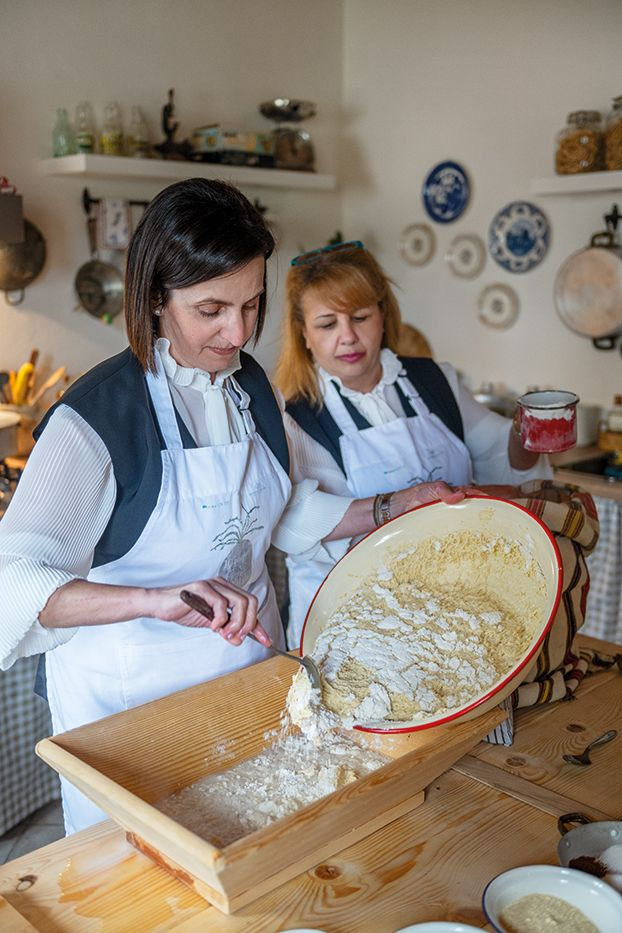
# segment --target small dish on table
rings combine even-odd
[[[591,875],[572,869],[548,865],[533,865],[515,868],[504,872],[492,879],[486,887],[483,896],[483,909],[488,921],[498,933],[517,933],[521,927],[507,921],[507,910],[524,898],[547,898],[538,906],[539,916],[549,906],[554,909],[549,899],[554,898],[579,911],[587,921],[594,925],[598,933],[619,933],[622,922],[622,898],[613,888]]]

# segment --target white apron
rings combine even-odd
[[[430,411],[408,378],[402,375],[396,380],[416,415],[398,418],[378,426],[358,430],[334,383],[328,382],[324,403],[341,431],[340,448],[348,487],[353,497],[363,498],[386,492],[392,492],[423,483],[441,480],[451,485],[466,485],[472,481],[471,459],[466,445],[448,429],[438,416]],[[288,642],[290,647],[299,644],[306,613],[317,590],[334,564],[318,560],[297,561],[289,557],[287,562],[290,599],[288,632]],[[344,541],[336,562],[358,538]]]
[[[118,585],[157,586],[175,585],[221,576],[257,595],[259,602],[259,619],[276,645],[283,648],[283,633],[274,592],[264,562],[272,531],[289,499],[291,484],[282,467],[254,428],[250,412],[242,411],[249,435],[241,441],[214,447],[184,450],[167,381],[157,354],[157,377],[149,373],[146,379],[166,448],[162,453],[162,481],[157,503],[139,539],[125,556],[90,571],[88,580]],[[48,696],[55,734],[152,700],[270,657],[270,652],[249,638],[239,647],[231,645],[210,629],[191,628],[155,619],[141,618],[122,623],[82,627],[70,641],[46,654]],[[70,834],[107,817],[104,813],[67,782],[61,779],[66,829]]]

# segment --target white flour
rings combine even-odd
[[[351,729],[354,722],[417,720],[459,706],[480,695],[507,670],[529,643],[534,620],[538,618],[543,586],[542,575],[525,546],[464,532],[420,544],[416,550],[397,555],[388,567],[381,567],[373,580],[334,612],[312,651],[322,675],[322,701],[302,668],[293,678],[280,730],[264,736],[270,744],[262,753],[215,774],[211,774],[158,804],[159,809],[220,848],[321,798],[387,763],[390,759],[366,748],[363,736]]]
[[[421,542],[415,550],[398,554],[388,567],[382,566],[373,579],[336,609],[316,641],[312,653],[323,678],[323,702],[347,724],[377,722],[415,722],[459,708],[480,696],[510,670],[529,646],[544,594],[543,575],[525,546],[497,537],[492,538],[465,531]]]
[[[241,762],[227,770],[209,775],[156,805],[159,809],[200,836],[221,847],[290,814],[387,763],[390,759],[359,744],[356,733],[343,731],[338,717],[321,706],[303,668],[294,677],[288,698],[288,710],[275,741],[261,754]]]

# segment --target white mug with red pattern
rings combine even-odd
[[[543,453],[551,453],[564,451],[576,445],[577,436],[576,425],[576,408],[579,398],[574,392],[559,390],[543,390],[526,393],[518,399],[518,428],[522,445],[526,450]]]

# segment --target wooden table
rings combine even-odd
[[[516,741],[510,749],[482,744],[427,788],[425,804],[228,917],[219,912],[128,844],[122,831],[109,820],[0,867],[0,920],[0,929],[116,933],[235,931],[274,933],[292,928],[311,927],[335,933],[393,933],[401,927],[423,920],[457,920],[485,928],[480,898],[487,882],[497,873],[522,864],[557,863],[557,816],[578,809],[602,820],[622,817],[622,770],[619,765],[622,745],[622,675],[616,667],[585,680],[574,701],[518,712]],[[593,764],[585,769],[564,763],[561,752],[577,750],[612,726],[620,730],[620,738],[594,751]],[[621,649],[584,637],[583,642],[613,653]]]

